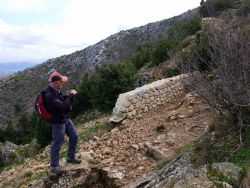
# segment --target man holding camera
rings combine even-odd
[[[80,164],[82,160],[76,159],[75,154],[78,138],[78,134],[74,126],[73,122],[69,119],[69,114],[72,108],[73,99],[76,93],[76,90],[69,90],[65,96],[63,96],[61,90],[63,83],[68,82],[68,76],[63,76],[57,72],[53,72],[49,77],[49,82],[50,84],[45,95],[45,105],[47,109],[51,114],[52,118],[51,120],[52,136],[52,140],[50,150],[50,172],[59,175],[66,171],[59,165],[59,154],[61,146],[64,141],[64,135],[66,134],[69,138],[68,150],[67,157],[67,162],[74,164]]]

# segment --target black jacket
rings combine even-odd
[[[67,122],[69,118],[69,114],[72,108],[73,96],[72,94],[63,96],[61,92],[54,89],[50,86],[46,89],[45,100],[45,105],[47,109],[51,114],[52,116],[51,123],[59,124]]]

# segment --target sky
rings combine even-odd
[[[22,62],[27,61],[40,63],[48,59],[72,53],[77,50],[80,50],[122,30],[126,30],[153,22],[158,21],[172,17],[199,6],[201,0],[0,0],[0,63]]]

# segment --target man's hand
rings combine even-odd
[[[69,89],[68,94],[76,95],[77,93],[77,91],[75,90],[70,90]]]

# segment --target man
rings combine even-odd
[[[75,158],[75,152],[77,144],[78,139],[78,135],[73,123],[69,118],[69,114],[72,108],[73,97],[77,93],[76,90],[70,90],[67,95],[63,96],[61,90],[63,83],[68,82],[68,76],[63,76],[57,72],[53,72],[49,77],[49,82],[50,84],[45,95],[45,105],[47,109],[51,114],[52,118],[51,121],[52,135],[52,139],[50,151],[50,172],[57,174],[61,174],[66,171],[59,165],[59,154],[61,146],[64,141],[64,135],[66,134],[69,138],[69,142],[67,156],[67,162],[74,164],[80,164],[82,161]]]

